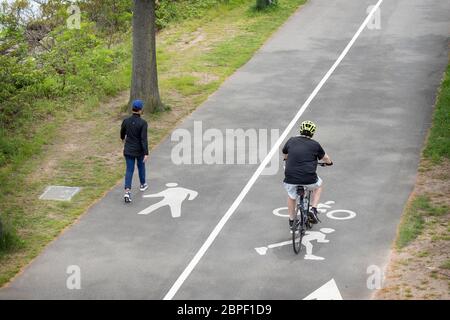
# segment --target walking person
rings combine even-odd
[[[125,187],[125,192],[124,199],[126,203],[131,203],[131,190],[132,182],[135,166],[137,164],[139,174],[140,186],[140,191],[145,191],[148,187],[146,180],[145,163],[148,158],[148,139],[147,135],[148,125],[146,121],[141,118],[143,111],[143,102],[140,100],[134,100],[132,104],[132,115],[123,121],[120,134],[121,138],[124,143],[124,155],[126,162]]]

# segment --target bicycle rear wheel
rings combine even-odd
[[[299,219],[301,216],[301,212],[299,216],[299,213],[295,218],[293,223],[292,234],[293,249],[296,254],[297,254],[301,251],[302,239],[303,238],[302,225],[301,220]]]

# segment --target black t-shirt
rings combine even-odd
[[[148,155],[148,145],[147,132],[148,126],[147,122],[143,119],[137,114],[133,114],[133,115],[125,119],[122,124],[121,129],[121,140],[125,139],[124,155],[128,156],[139,157],[146,155]]]
[[[288,154],[288,158],[286,162],[285,177],[284,182],[289,184],[304,185],[313,184],[317,182],[318,178],[316,173],[318,160],[320,160],[324,157],[325,152],[319,143],[316,141],[307,137],[301,136],[296,136],[289,139],[282,150],[284,154]]]

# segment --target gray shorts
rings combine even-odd
[[[287,192],[289,197],[294,200],[297,198],[297,188],[299,185],[290,184],[286,183],[282,183],[284,184],[284,187]],[[319,176],[318,179],[316,183],[308,185],[303,185],[306,187],[311,190],[317,189],[318,188],[322,185],[323,181]]]

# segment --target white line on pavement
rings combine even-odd
[[[373,8],[346,47],[333,65],[325,75],[305,102],[274,145],[240,193],[233,203],[211,233],[193,258],[173,285],[167,294],[162,298],[165,300],[171,300],[195,267],[209,248],[222,229],[241,203],[271,159],[278,150],[281,144],[298,121],[301,116],[329,78],[345,57],[362,32],[366,27],[384,0],[380,0]]]

